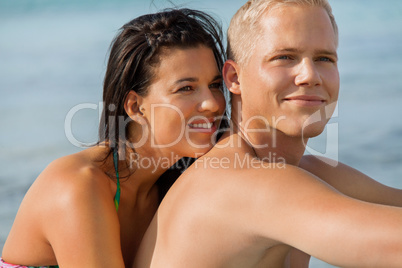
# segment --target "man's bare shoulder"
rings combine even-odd
[[[210,182],[214,184],[227,181],[231,184],[237,179],[241,181],[246,181],[258,177],[268,177],[272,175],[276,177],[289,176],[289,173],[300,172],[307,173],[296,166],[286,164],[286,160],[273,153],[263,158],[257,158],[253,149],[243,141],[232,144],[226,141],[219,143],[206,154],[195,161],[180,177],[179,181],[187,181],[187,178],[194,182],[198,180],[202,181],[202,184]]]
[[[314,176],[314,175],[295,166],[286,164],[284,160],[272,159],[259,159],[253,156],[253,150],[246,146],[241,147],[223,148],[216,147],[199,159],[183,173],[170,190],[168,194],[165,198],[164,203],[170,203],[173,199],[175,204],[168,204],[176,207],[187,204],[191,210],[198,209],[204,209],[203,205],[212,203],[217,211],[231,211],[237,213],[238,209],[230,209],[235,204],[240,203],[252,205],[252,203],[259,202],[268,205],[274,205],[284,201],[289,198],[288,193],[304,187],[303,185],[318,184],[325,184]],[[219,209],[219,204],[222,205]]]
[[[213,149],[203,157],[191,166],[178,180],[169,191],[162,203],[157,216],[168,222],[169,229],[163,231],[176,237],[185,233],[198,233],[196,238],[208,245],[221,241],[243,241],[243,245],[260,237],[266,238],[262,241],[260,251],[285,242],[284,238],[288,237],[288,231],[294,229],[294,217],[301,219],[299,223],[310,224],[317,220],[318,213],[311,212],[311,207],[321,211],[326,209],[328,204],[333,204],[338,193],[313,175],[295,166],[283,163],[271,162],[252,157],[251,153],[245,150]],[[215,234],[208,241],[200,234],[208,232]],[[223,163],[228,164],[228,167],[219,166],[221,157],[228,157]],[[234,252],[241,252],[246,255],[243,247],[233,247]],[[317,205],[317,201],[322,198],[327,200]],[[186,231],[178,227],[186,225]],[[215,156],[219,160],[213,160]]]

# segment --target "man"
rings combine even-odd
[[[307,267],[311,255],[338,266],[357,267],[396,267],[402,263],[402,209],[397,207],[402,205],[402,193],[398,190],[386,187],[358,172],[341,164],[334,167],[313,157],[302,158],[308,138],[316,136],[322,132],[330,116],[320,116],[318,121],[316,114],[331,114],[338,98],[339,78],[337,63],[337,27],[327,0],[250,0],[238,11],[232,20],[228,31],[229,47],[229,58],[223,69],[224,80],[232,95],[232,131],[226,132],[213,149],[193,164],[179,179],[167,194],[143,240],[136,262],[138,267]]]

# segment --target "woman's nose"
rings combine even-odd
[[[215,95],[209,88],[206,88],[202,90],[202,98],[200,103],[199,104],[199,110],[200,112],[207,111],[215,112],[219,110],[220,106]]]

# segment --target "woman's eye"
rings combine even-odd
[[[185,86],[177,90],[177,92],[186,92],[191,91],[194,89],[190,86]]]
[[[216,82],[218,83],[213,83],[209,85],[209,88],[212,89],[219,89],[219,90],[221,89],[223,85],[222,82]]]

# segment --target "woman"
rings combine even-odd
[[[213,145],[225,106],[221,75],[223,48],[220,38],[221,33],[217,24],[210,16],[196,10],[180,9],[141,16],[124,25],[112,45],[104,83],[104,109],[100,126],[100,139],[97,145],[78,153],[55,160],[43,171],[28,191],[21,205],[3,250],[1,265],[8,267],[41,266],[84,267],[130,267],[140,242],[159,204],[163,191],[157,182],[158,178],[181,157],[197,157],[207,152]],[[17,263],[22,266],[9,264]]]

